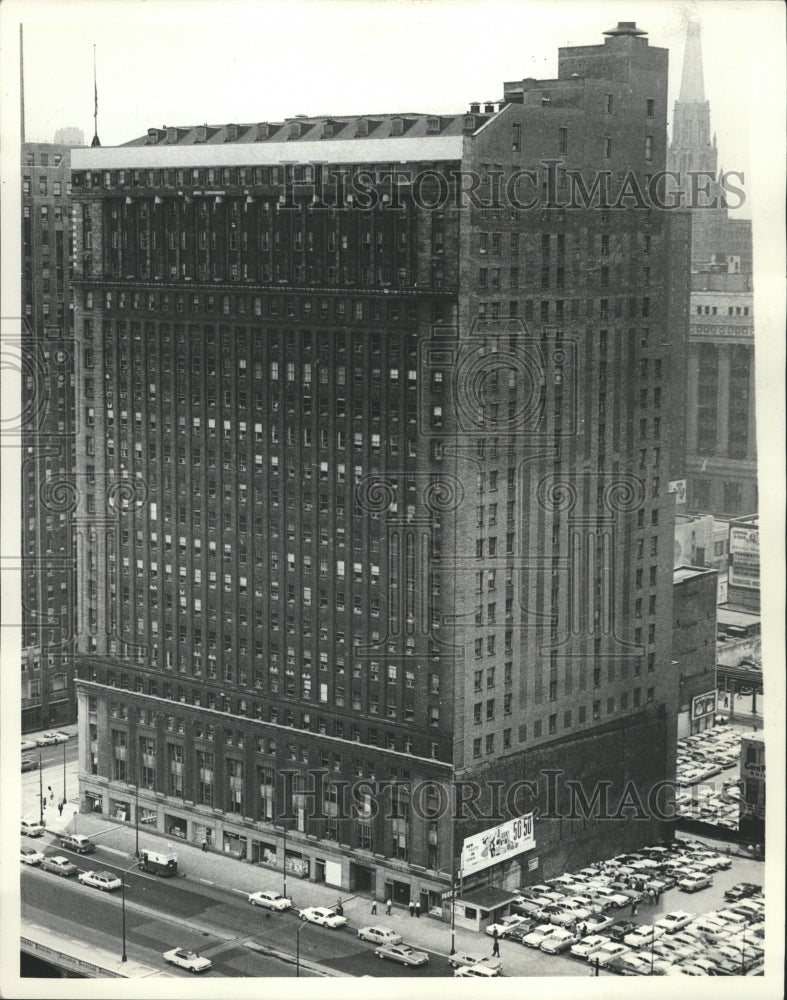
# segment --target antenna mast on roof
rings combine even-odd
[[[25,141],[25,117],[24,94],[24,67],[23,62],[24,58],[23,37],[23,26],[20,22],[19,31],[20,59],[20,119],[21,141],[23,144]]]
[[[93,63],[94,61],[94,135],[91,143],[91,147],[99,147],[101,144],[97,132],[98,99],[97,87],[96,64],[96,47],[94,43]]]

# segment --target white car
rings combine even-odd
[[[565,929],[559,928],[548,936],[545,939],[541,944],[541,950],[547,953],[556,954],[567,950],[579,940],[578,936]]]
[[[607,964],[612,960],[628,953],[630,949],[624,944],[617,942],[610,942],[602,946],[593,954],[592,959],[593,964],[597,962],[601,967]]]
[[[52,745],[67,742],[69,737],[65,734],[60,732],[48,732],[39,737],[37,737],[36,742],[38,746]]]
[[[695,892],[711,886],[712,880],[709,874],[691,873],[678,880],[677,885],[681,891],[690,892]]]
[[[357,930],[357,936],[360,940],[369,941],[379,945],[386,944],[399,944],[403,942],[403,937],[392,929],[387,927],[379,926],[367,926]]]
[[[384,945],[375,949],[375,955],[381,959],[386,958],[407,966],[421,966],[429,963],[429,955],[424,952],[416,950],[406,945],[401,944],[399,945]]]
[[[78,877],[78,881],[85,885],[97,888],[103,891],[112,891],[121,888],[122,884],[121,879],[108,872],[104,872],[84,871]]]
[[[335,910],[325,907],[310,907],[300,911],[299,916],[303,920],[331,928],[340,928],[346,926],[348,918],[338,915]]]
[[[527,921],[527,917],[520,915],[514,915],[503,918],[496,923],[487,926],[485,931],[487,935],[493,936],[496,929],[499,938],[504,938],[508,933],[519,925]]]
[[[37,821],[32,821],[28,822],[21,819],[20,824],[20,834],[31,837],[40,837],[44,832],[45,827]]]
[[[551,924],[541,924],[523,938],[522,943],[529,947],[536,948],[540,948],[543,942],[551,935],[558,932],[559,928]]]
[[[684,911],[674,911],[667,914],[656,922],[655,927],[663,929],[666,933],[671,934],[678,932],[691,922],[694,916]]]
[[[33,866],[41,863],[44,858],[44,854],[32,847],[26,846],[22,846],[20,849],[20,861],[24,864]]]
[[[590,935],[572,945],[569,952],[576,957],[588,959],[592,960],[593,954],[606,944],[611,943],[609,938],[603,935],[598,934],[596,935]]]
[[[616,892],[608,887],[601,887],[595,890],[596,897],[600,899],[605,899],[610,903],[612,907],[622,908],[630,904],[630,899],[622,894]]]
[[[194,973],[198,973],[208,971],[212,966],[212,962],[208,959],[200,955],[196,952],[179,948],[175,948],[162,954],[165,961]]]
[[[488,956],[481,957],[466,953],[455,953],[449,957],[449,963],[453,968],[466,967],[483,967],[498,973],[502,970],[502,962],[499,960],[494,960]]]
[[[279,911],[284,911],[288,909],[292,906],[292,901],[275,890],[264,890],[250,894],[247,901],[253,906],[259,906]]]
[[[626,945],[633,949],[650,947],[651,943],[661,937],[664,933],[664,929],[654,926],[644,924],[639,926],[636,930],[626,935],[623,940]]]
[[[21,740],[21,748],[22,752],[36,748],[38,744],[33,740]]]
[[[482,977],[487,978],[492,977],[496,977],[500,975],[499,969],[481,965],[475,965],[471,966],[463,966],[454,970],[454,977]]]

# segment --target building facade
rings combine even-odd
[[[765,804],[766,794],[765,771],[765,742],[763,736],[752,734],[741,738],[741,751],[740,772],[742,787],[740,810],[739,829],[741,836],[752,842],[764,845],[765,839]]]
[[[750,220],[732,218],[722,201],[724,192],[720,185],[716,136],[711,136],[710,105],[705,98],[699,25],[693,22],[688,25],[679,99],[675,102],[668,165],[688,185],[687,172],[696,171],[703,175],[702,187],[710,192],[692,212],[692,274],[688,363],[686,438],[687,509],[722,516],[736,516],[758,509],[757,491],[752,234]]]
[[[674,775],[677,680],[672,665],[672,399],[687,334],[689,234],[686,216],[570,202],[579,178],[587,194],[599,173],[640,182],[666,163],[667,54],[625,23],[597,46],[560,49],[558,79],[506,83],[504,100],[456,116],[392,115],[290,119],[286,122],[156,129],[124,146],[74,153],[78,470],[85,483],[77,515],[80,586],[78,676],[81,807],[139,821],[291,874],[432,909],[450,888],[465,837],[541,807],[534,846],[481,875],[506,889],[666,831],[660,819],[616,810],[616,803]],[[611,781],[610,818],[577,820],[571,798]],[[445,804],[460,785],[479,805],[456,821]],[[557,801],[544,775],[565,775]],[[496,806],[501,787],[520,791]]]
[[[715,721],[717,694],[716,669],[716,610],[718,583],[716,570],[681,565],[674,572],[674,615],[673,658],[679,677],[678,740],[713,726]]]
[[[76,585],[74,549],[72,540],[74,433],[73,417],[74,403],[73,320],[70,286],[71,248],[70,147],[58,144],[26,142],[21,146],[23,270],[22,276],[23,330],[20,346],[22,373],[22,560],[22,732],[76,721],[76,702],[73,684],[73,645]]]

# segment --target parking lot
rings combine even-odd
[[[514,909],[524,920],[517,928],[504,932],[509,941],[547,953],[556,952],[573,958],[580,967],[592,967],[598,956],[604,969],[626,975],[729,975],[754,974],[761,966],[763,938],[762,903],[750,897],[727,901],[724,894],[740,883],[763,884],[763,863],[727,855],[727,844],[685,838],[670,845],[670,849],[655,847],[604,861],[575,873],[567,873],[524,891]]]
[[[684,818],[697,820],[736,831],[739,825],[740,775],[740,737],[750,731],[736,726],[720,725],[677,741],[677,780],[682,787],[676,795],[677,813]]]

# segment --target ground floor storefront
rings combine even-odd
[[[450,885],[449,875],[433,877],[426,873],[409,869],[406,864],[344,845],[322,841],[295,831],[234,817],[204,806],[196,806],[141,789],[135,794],[135,788],[82,775],[80,782],[80,812],[100,813],[107,819],[163,836],[170,840],[179,840],[284,874],[288,878],[323,884],[352,895],[365,895],[384,903],[389,900],[395,905],[408,906],[410,902],[417,903],[424,914],[441,915],[441,901]]]

